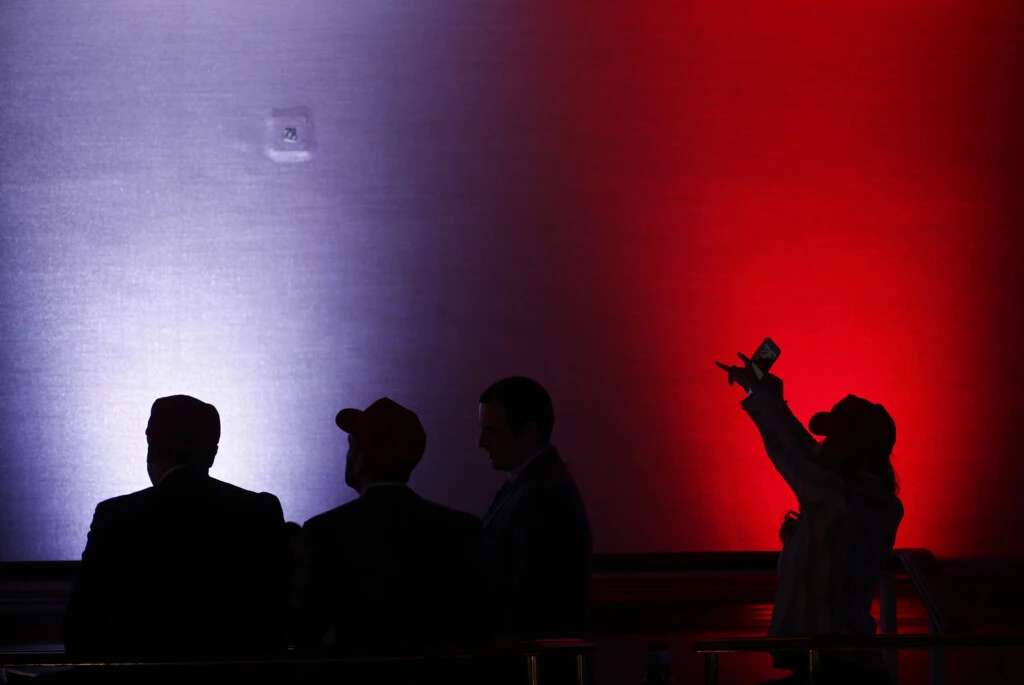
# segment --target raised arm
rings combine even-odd
[[[823,499],[827,492],[843,488],[841,477],[814,461],[817,442],[795,416],[784,401],[774,393],[762,387],[755,387],[749,396],[740,403],[743,408],[753,420],[761,435],[768,455],[776,469],[794,492],[801,503]]]
[[[749,358],[739,354],[744,366],[728,366],[716,361],[718,366],[727,372],[730,385],[736,383],[749,394],[740,404],[754,422],[762,437],[768,455],[776,469],[795,493],[801,503],[823,499],[827,492],[842,489],[843,484],[839,475],[824,467],[816,461],[817,442],[794,415],[782,397],[782,380],[768,374],[763,380],[754,375]]]

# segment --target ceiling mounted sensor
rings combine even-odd
[[[299,106],[289,108],[272,110],[266,122],[264,147],[267,155],[271,160],[281,163],[297,163],[311,160],[315,149],[315,137],[311,110],[307,107]]]

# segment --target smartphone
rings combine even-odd
[[[782,351],[771,339],[766,337],[754,354],[751,357],[752,367],[755,374],[760,381],[769,371]]]

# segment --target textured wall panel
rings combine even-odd
[[[499,481],[476,446],[476,396],[492,379],[513,373],[532,374],[549,387],[559,416],[555,437],[582,487],[600,552],[775,548],[777,524],[792,501],[712,361],[752,350],[766,333],[779,341],[791,405],[804,418],[850,391],[886,403],[900,427],[895,460],[908,510],[899,544],[929,546],[942,555],[1019,555],[1024,510],[1014,485],[1024,478],[1016,429],[1022,378],[1020,280],[1024,26],[1018,3],[995,2],[583,3],[433,1],[169,1],[84,3],[56,0],[0,4],[0,559],[75,558],[97,500],[146,486],[144,429],[151,401],[181,391],[217,404],[225,427],[214,476],[280,495],[288,519],[301,521],[352,496],[342,483],[343,438],[331,421],[336,410],[386,394],[420,412],[428,432],[428,452],[412,483],[426,496],[481,514]],[[275,137],[299,120],[296,148]],[[301,148],[311,123],[316,145]]]

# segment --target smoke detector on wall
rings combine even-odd
[[[293,163],[309,161],[312,157],[315,146],[315,138],[311,110],[302,106],[272,110],[266,121],[264,148],[267,155],[273,161],[283,163]]]

